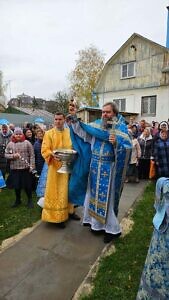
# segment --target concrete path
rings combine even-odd
[[[67,222],[67,225],[65,229],[56,228],[55,224],[41,223],[34,230],[12,246],[0,254],[0,300],[70,300],[87,274],[93,264],[105,246],[103,242],[103,236],[96,236],[91,233],[87,227],[83,227],[79,222],[71,220]],[[119,218],[120,221],[138,197],[140,197],[147,183],[148,182],[142,181],[138,184],[125,184],[120,203]]]

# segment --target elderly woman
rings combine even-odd
[[[33,207],[32,196],[32,181],[31,172],[35,167],[35,160],[34,151],[33,147],[29,141],[25,140],[22,129],[20,128],[15,128],[14,133],[12,139],[8,144],[6,148],[5,155],[5,156],[10,162],[10,172],[9,176],[7,180],[7,187],[10,188],[15,189],[15,194],[16,198],[13,207],[18,207],[21,203],[21,190],[24,189],[28,199],[28,208],[32,208]]]
[[[168,123],[166,121],[162,121],[162,123],[161,121],[159,125],[157,122],[156,122],[158,125],[158,130],[157,131],[153,136],[154,144],[156,141],[159,137],[161,131],[166,131],[167,133],[168,134],[169,134],[168,127]]]
[[[152,154],[152,148],[153,142],[152,137],[148,128],[145,128],[143,132],[139,138],[138,140],[140,145],[141,151],[141,156],[139,160],[139,178],[142,179],[147,179],[149,178],[150,162],[150,158]]]

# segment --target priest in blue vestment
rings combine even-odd
[[[71,136],[73,147],[78,152],[79,156],[75,163],[69,183],[69,201],[77,205],[82,205],[84,196],[84,207],[83,226],[90,226],[92,231],[96,232],[100,232],[104,231],[104,242],[107,243],[121,234],[121,230],[119,222],[117,218],[118,213],[119,201],[122,191],[131,151],[131,141],[124,118],[119,114],[114,102],[109,102],[104,104],[102,110],[102,118],[100,121],[87,125],[78,121],[72,108],[70,112],[74,117],[74,122],[71,127]]]

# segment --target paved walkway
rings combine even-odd
[[[105,246],[102,236],[94,236],[89,230],[89,228],[81,226],[79,222],[71,220],[67,224],[66,229],[60,229],[56,228],[55,224],[41,223],[34,230],[12,246],[0,254],[0,300],[62,300],[70,300],[87,274],[93,264]],[[138,184],[125,184],[125,185],[120,203],[119,218],[120,221],[135,201],[142,193],[147,183],[143,181]]]

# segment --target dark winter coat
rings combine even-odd
[[[157,176],[160,177],[169,177],[169,138],[166,139],[168,140],[164,140],[159,137],[154,144],[154,159],[157,164]]]
[[[38,175],[40,175],[43,167],[44,162],[44,158],[42,157],[41,152],[42,141],[40,140],[36,140],[36,142],[34,144],[35,161],[35,164]]]

